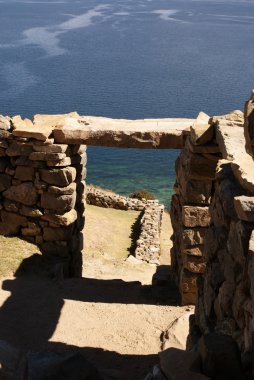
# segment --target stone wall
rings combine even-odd
[[[218,165],[216,177],[214,195],[210,206],[211,224],[206,235],[204,247],[204,255],[207,267],[204,276],[198,280],[199,292],[195,320],[200,335],[204,336],[209,333],[214,332],[232,337],[237,343],[242,355],[242,360],[245,370],[254,375],[253,357],[254,347],[254,173],[254,164],[251,156],[246,153],[245,146],[244,132],[243,128],[236,125],[228,126],[217,123],[216,135],[223,157]],[[250,117],[250,106],[245,108],[245,127],[254,128],[253,121]],[[249,139],[247,143],[248,151],[252,153]],[[249,129],[250,135],[254,131]]]
[[[124,196],[117,194],[112,191],[103,189],[92,185],[87,185],[86,190],[86,198],[87,204],[94,205],[100,207],[111,208],[123,210],[128,210],[143,211],[144,208],[148,206],[155,206],[159,205],[159,200],[141,200]]]
[[[180,154],[176,162],[176,179],[175,190],[176,194],[173,195],[171,205],[171,217],[173,229],[173,247],[171,251],[172,271],[180,291],[181,299],[181,304],[195,304],[197,297],[197,280],[199,276],[205,272],[206,262],[204,255],[204,246],[206,233],[210,223],[210,211],[209,207],[214,194],[216,169],[218,162],[222,156],[222,147],[218,145],[216,133],[218,123],[224,126],[239,125],[243,125],[243,115],[241,111],[236,111],[231,114],[212,118],[201,112],[191,127],[190,134],[186,138],[185,145]]]
[[[85,177],[86,151],[86,146],[76,145],[55,144],[54,138],[47,130],[44,135],[42,127],[41,134],[22,131],[17,128],[17,124],[25,122],[18,117],[12,119],[0,117],[0,233],[7,236],[16,235],[36,244],[40,247],[45,260],[61,268],[64,276],[80,276],[82,269],[82,231],[84,223],[84,185],[82,181]],[[28,125],[30,121],[25,121]]]
[[[160,247],[160,236],[163,212],[164,212],[164,206],[160,204],[158,200],[141,200],[128,197],[122,196],[111,191],[88,185],[86,188],[86,200],[87,204],[91,204],[100,207],[111,208],[123,210],[131,210],[140,211],[142,214],[138,228],[140,232],[139,237],[136,242],[135,257],[140,260],[159,265]]]

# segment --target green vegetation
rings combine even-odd
[[[139,190],[137,190],[129,195],[130,198],[133,198],[141,200],[143,199],[148,200],[154,200],[156,199],[154,195],[153,194],[148,192],[148,191],[141,189]]]

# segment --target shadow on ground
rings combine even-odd
[[[34,260],[38,263],[38,257],[27,259],[20,267],[16,274],[17,278],[3,281],[3,290],[10,292],[10,296],[4,303],[0,309],[0,339],[5,341],[20,349],[33,351],[54,350],[77,352],[81,353],[99,368],[118,370],[120,374],[113,378],[117,379],[142,380],[158,359],[157,355],[121,355],[115,352],[108,351],[98,348],[69,346],[61,342],[55,343],[50,341],[58,323],[65,299],[81,301],[81,302],[162,305],[177,305],[175,289],[170,281],[160,283],[161,276],[160,271],[164,272],[170,269],[166,266],[159,267],[152,286],[143,286],[138,282],[125,282],[121,280],[101,280],[85,278],[61,280],[57,279],[50,279],[29,275],[28,262]]]

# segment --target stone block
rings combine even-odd
[[[242,369],[240,353],[236,343],[232,337],[224,335],[213,333],[205,335],[199,340],[198,349],[200,355],[202,359],[202,364],[203,372],[208,376],[215,380],[242,380],[246,379],[243,373],[243,369]]]
[[[9,146],[7,141],[5,140],[0,140],[0,148],[2,148],[7,149],[8,147]]]
[[[200,246],[186,247],[182,248],[182,255],[186,255],[193,256],[201,257],[203,254],[204,249],[204,245],[198,245]]]
[[[20,227],[26,227],[27,223],[27,219],[23,216],[21,216],[17,214],[8,212],[4,210],[1,210],[1,214],[2,226],[0,226],[0,233],[6,235],[10,235],[17,234],[19,231]]]
[[[6,174],[4,174],[0,173],[0,192],[2,192],[11,187],[11,185],[12,177]]]
[[[66,158],[66,157],[65,153],[57,153],[39,152],[33,152],[29,155],[29,159],[33,161],[60,161]]]
[[[216,154],[220,153],[220,149],[218,145],[214,142],[211,142],[207,144],[203,145],[196,145],[191,142],[189,138],[187,138],[186,141],[186,146],[192,153],[199,154],[207,154],[205,153],[212,154]]]
[[[47,166],[52,167],[63,167],[72,165],[72,161],[70,157],[66,157],[60,160],[48,160],[47,162]]]
[[[205,272],[206,265],[205,261],[203,257],[194,256],[184,255],[183,258],[183,268],[193,273],[197,273],[201,274]]]
[[[9,160],[6,158],[0,158],[0,173],[4,173],[9,164]]]
[[[42,217],[42,219],[51,223],[53,223],[58,226],[68,226],[75,222],[77,219],[77,214],[76,210],[72,209],[72,210],[62,215],[50,214],[44,214]]]
[[[15,171],[15,178],[20,180],[23,181],[33,181],[35,176],[35,168],[27,166],[18,166]]]
[[[243,196],[238,196],[234,198],[234,204],[237,215],[239,219],[250,222],[254,222],[254,197],[252,197],[241,195]]]
[[[3,203],[4,208],[5,210],[10,212],[17,213],[19,212],[20,204],[14,201],[12,201],[5,199]]]
[[[29,155],[33,150],[32,146],[26,143],[18,142],[14,141],[9,144],[9,148],[6,150],[6,154],[9,156],[29,156]]]
[[[197,291],[197,281],[198,275],[190,272],[188,270],[184,269],[182,269],[180,276],[180,289],[181,293],[196,293]]]
[[[0,147],[0,158],[3,157],[7,156],[6,155],[6,149]]]
[[[38,197],[37,191],[36,190],[32,182],[25,182],[16,186],[12,186],[2,194],[7,198],[7,199],[16,201],[28,206],[32,206],[36,204]]]
[[[217,165],[220,158],[214,155],[208,155],[194,154],[190,153],[188,160],[187,158],[186,167],[186,173],[189,179],[205,181],[206,180],[214,180],[215,178]]]
[[[41,230],[39,226],[37,226],[33,228],[23,228],[21,229],[21,233],[23,236],[34,237],[40,234],[41,232]]]
[[[43,242],[41,246],[41,249],[44,254],[52,255],[53,256],[57,256],[65,258],[69,256],[70,254],[69,249],[65,241],[57,241],[53,242],[49,241],[47,242]]]
[[[252,90],[250,97],[250,99],[245,103],[244,118],[244,132],[246,143],[246,149],[249,154],[253,157],[254,155],[254,90]]]
[[[28,217],[35,218],[39,218],[44,214],[37,208],[35,208],[26,206],[22,206],[20,210],[20,214]]]
[[[65,153],[68,147],[68,145],[64,144],[55,144],[51,143],[53,144],[34,144],[33,147],[34,151],[37,152],[52,153]]]
[[[182,206],[182,221],[184,225],[184,226],[189,227],[198,227],[196,226],[206,227],[210,225],[210,216],[209,209],[208,207],[188,206]]]
[[[191,133],[191,142],[196,145],[202,145],[206,144],[210,142],[214,139],[214,125],[210,125],[209,123],[210,117],[204,113],[200,112],[197,118],[194,122],[190,129]]]
[[[72,195],[76,190],[76,183],[72,182],[74,183],[72,183],[66,187],[62,187],[50,186],[48,188],[48,192],[53,194],[62,195]]]
[[[209,380],[211,379],[201,373],[201,361],[199,356],[197,352],[186,351],[175,348],[170,348],[166,350],[159,353],[160,361],[160,365],[163,372],[168,380]]]
[[[183,244],[189,246],[200,245],[204,244],[205,235],[207,230],[207,228],[201,227],[199,228],[195,227],[197,228],[188,229],[184,229],[182,233],[182,238]]]
[[[9,139],[11,137],[11,133],[8,131],[0,129],[0,139]]]
[[[50,169],[40,170],[40,176],[43,181],[51,185],[53,185],[61,187],[65,187],[69,185],[71,183],[75,181],[76,175],[76,169],[72,167],[67,167],[69,168]]]
[[[75,193],[71,195],[59,195],[48,193],[43,193],[41,197],[41,207],[47,209],[54,211],[55,211],[56,214],[60,214],[61,215],[69,211],[74,208],[76,200],[76,193]]]
[[[11,129],[11,125],[9,119],[8,119],[2,115],[0,115],[0,130],[4,130],[9,131],[7,130]]]
[[[68,241],[72,236],[73,227],[60,227],[56,228],[46,227],[43,230],[43,239],[46,241],[53,241],[51,242],[58,241]]]

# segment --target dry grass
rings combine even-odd
[[[39,253],[39,249],[34,245],[23,240],[15,237],[6,237],[0,236],[0,278],[11,276],[16,272],[23,260],[31,256],[36,253]]]
[[[93,256],[99,254],[105,257],[118,258],[124,258],[128,257],[130,248],[132,243],[131,236],[133,223],[135,223],[140,213],[136,211],[125,211],[108,208],[103,208],[91,205],[86,205],[86,214],[85,237],[85,252]]]

